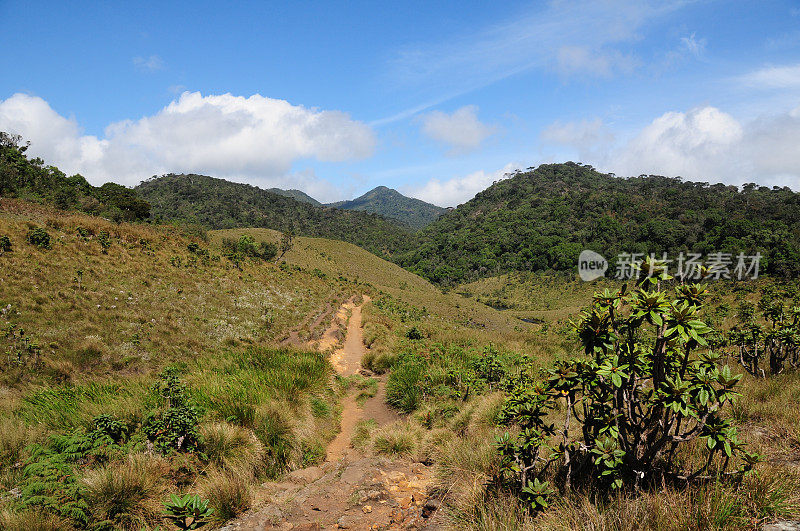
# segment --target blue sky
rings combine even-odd
[[[512,169],[568,160],[585,162],[618,175],[663,174],[704,181],[800,187],[800,1],[523,2],[340,2],[185,2],[0,2],[0,128],[23,135],[32,142],[31,152],[71,173],[79,172],[96,184],[110,180],[132,185],[152,175],[168,172],[204,173],[267,187],[299,188],[326,202],[351,197],[380,184],[441,205],[459,205]]]

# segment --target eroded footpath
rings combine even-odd
[[[278,481],[262,485],[261,503],[242,517],[227,524],[223,529],[227,531],[242,530],[283,529],[307,530],[320,529],[439,529],[435,512],[439,501],[428,497],[431,480],[431,467],[408,460],[374,455],[356,450],[351,444],[354,428],[361,420],[374,419],[377,429],[402,419],[385,404],[385,376],[378,380],[378,392],[360,407],[355,400],[355,391],[344,397],[340,432],[328,447],[325,464],[294,471]],[[331,356],[331,363],[340,375],[348,377],[362,370],[360,363],[364,352],[361,307],[350,300],[343,304],[330,328],[315,345],[320,350],[335,349]],[[343,344],[337,348],[339,323],[347,321],[347,332]]]

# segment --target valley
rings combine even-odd
[[[2,349],[0,427],[0,522],[5,529],[138,529],[179,527],[195,517],[205,528],[236,529],[753,529],[797,517],[800,498],[800,395],[794,338],[800,283],[773,270],[755,280],[682,283],[665,274],[627,282],[611,278],[585,282],[561,270],[474,269],[463,278],[422,275],[375,233],[359,231],[375,215],[298,210],[292,198],[282,198],[263,225],[227,227],[222,218],[203,217],[218,207],[186,202],[180,182],[153,211],[197,212],[143,222],[108,219],[77,208],[63,210],[41,195],[0,198]],[[687,371],[683,408],[715,408],[684,422],[701,426],[681,436],[698,435],[670,459],[718,479],[683,485],[665,472],[659,488],[624,488],[597,499],[607,488],[602,475],[587,484],[573,471],[574,487],[564,487],[564,468],[525,464],[533,447],[552,463],[565,453],[580,458],[580,443],[564,444],[564,437],[592,438],[569,429],[569,399],[598,400],[592,389],[616,385],[612,372],[634,385],[653,369],[648,359],[604,359],[606,349],[621,349],[623,334],[599,336],[615,326],[637,326],[636,344],[681,345],[687,361],[664,370]],[[456,208],[414,235],[390,219],[372,227],[431,242],[437,226],[463,216]],[[712,445],[702,417],[720,423],[719,447]],[[649,303],[647,316],[616,323],[612,307],[630,316]],[[305,229],[292,234],[279,218],[304,219]],[[522,468],[540,471],[523,489],[517,481]],[[350,242],[319,236],[352,230]],[[663,408],[643,390],[641,407]],[[182,500],[206,507],[190,518]],[[688,327],[681,339],[662,339],[680,326]],[[571,421],[589,422],[585,411]],[[567,422],[566,435],[553,426]],[[387,246],[363,245],[365,238]],[[634,476],[619,472],[622,484]],[[453,255],[469,258],[469,248]]]

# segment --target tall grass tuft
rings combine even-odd
[[[373,438],[373,447],[376,452],[380,454],[392,456],[410,456],[415,449],[417,441],[420,439],[421,435],[410,423],[397,423],[393,425],[385,427],[378,431]]]
[[[266,453],[262,443],[251,430],[224,422],[214,422],[201,427],[200,431],[203,439],[203,450],[210,462],[222,469],[249,475],[256,478],[264,468]]]
[[[0,529],[11,531],[72,531],[74,528],[71,523],[62,519],[51,513],[47,513],[36,509],[27,509],[18,511],[5,510],[0,511]]]
[[[213,468],[200,486],[202,497],[209,499],[209,505],[214,511],[212,516],[216,521],[221,523],[234,518],[249,508],[252,502],[248,478],[234,471],[225,471]]]
[[[100,520],[109,522],[120,529],[137,530],[156,520],[161,513],[158,501],[164,489],[163,480],[169,469],[169,463],[163,458],[146,454],[131,454],[122,462],[110,464],[89,472],[81,479],[86,488],[86,498],[93,513]]]

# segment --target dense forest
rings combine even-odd
[[[574,270],[581,250],[588,248],[603,254],[611,261],[620,253],[664,253],[695,252],[762,253],[761,271],[781,276],[794,276],[800,273],[800,195],[787,188],[770,188],[747,183],[743,188],[657,176],[643,176],[625,179],[597,172],[591,166],[570,163],[542,165],[498,182],[420,231],[417,245],[395,258],[401,265],[438,283],[448,285],[510,271]]]
[[[212,229],[225,229],[241,227],[260,227],[292,232],[298,235],[331,238],[353,243],[379,255],[386,256],[402,246],[410,236],[409,229],[374,214],[357,211],[346,211],[333,208],[319,207],[249,185],[236,183],[201,175],[168,174],[145,181],[135,188],[142,197],[151,202],[154,219],[173,220],[198,223]]]
[[[420,229],[437,220],[447,209],[416,199],[405,196],[393,189],[383,186],[379,186],[353,200],[337,202],[329,205],[340,209],[371,212],[387,218],[395,219],[415,229]]]
[[[150,205],[139,197],[135,191],[118,184],[107,183],[99,187],[91,186],[84,177],[78,174],[69,177],[56,167],[47,165],[39,158],[28,158],[26,154],[28,147],[19,136],[0,132],[0,196],[11,196],[33,201],[49,203],[66,210],[76,210],[118,221],[134,221],[148,218],[150,214]]]

